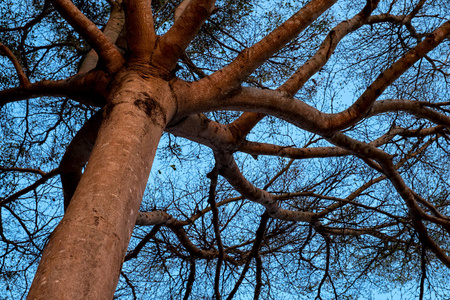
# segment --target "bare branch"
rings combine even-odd
[[[0,55],[3,55],[7,57],[13,64],[16,70],[19,79],[20,85],[20,86],[24,87],[28,87],[30,84],[30,82],[23,69],[18,59],[9,48],[0,42]]]
[[[373,10],[377,7],[379,0],[375,1],[371,1],[369,0],[364,8],[356,15],[352,18],[344,21],[340,23],[329,32],[329,33],[314,56],[312,57],[297,70],[283,85],[279,87],[279,90],[285,91],[293,95],[302,87],[307,80],[324,66],[331,56],[341,39],[345,37],[348,34],[356,30],[366,23],[366,22]]]
[[[5,206],[5,205],[18,199],[19,197],[24,195],[29,192],[34,190],[38,187],[46,182],[46,181],[59,174],[59,169],[53,169],[53,170],[49,172],[44,175],[39,179],[34,182],[34,183],[6,198],[0,198],[0,206]]]
[[[168,72],[172,71],[175,67],[179,58],[183,56],[185,50],[196,35],[204,22],[214,9],[215,0],[184,0],[179,6],[175,12],[175,20],[174,24],[165,35],[161,37],[158,45],[152,58],[153,65],[163,66]]]
[[[193,257],[190,261],[190,270],[187,283],[186,286],[186,291],[183,300],[188,300],[190,295],[192,291],[192,288],[195,280],[196,266],[195,260]]]
[[[67,148],[59,166],[64,198],[64,210],[66,210],[82,176],[82,170],[89,158],[97,137],[103,117],[103,110],[100,110],[90,118],[77,133]]]
[[[27,168],[22,168],[14,167],[10,168],[2,167],[0,165],[0,171],[3,172],[15,172],[32,173],[37,174],[43,176],[47,174],[43,171],[39,169]]]
[[[127,261],[134,258],[137,258],[140,252],[150,240],[154,237],[161,227],[161,225],[155,225],[151,230],[138,244],[132,251],[125,256],[124,261]]]
[[[257,188],[253,185],[241,174],[237,165],[231,154],[215,153],[216,160],[219,166],[219,173],[240,193],[248,199],[264,206],[269,216],[277,219],[293,221],[311,222],[315,218],[315,214],[310,212],[296,211],[292,211],[280,208],[271,194],[261,189]]]
[[[430,51],[436,47],[450,35],[450,21],[447,21],[427,36],[427,38],[409,51],[401,58],[394,63],[386,70],[380,74],[377,78],[365,91],[351,107],[337,114],[328,115],[326,127],[329,130],[341,130],[355,124],[359,121],[364,118],[371,108],[376,99],[381,95],[384,90],[398,78],[415,63],[423,57]]]
[[[50,0],[58,11],[71,25],[92,47],[97,53],[102,61],[105,65],[108,72],[115,73],[124,63],[124,59],[112,42],[106,37],[96,25],[92,22],[69,0]]]
[[[248,257],[244,267],[238,280],[235,284],[232,291],[230,293],[227,298],[227,300],[231,300],[234,296],[244,279],[247,272],[250,267],[250,263],[252,258],[256,259],[259,255],[258,253],[264,238],[265,232],[267,227],[267,223],[269,219],[269,215],[265,212],[261,217],[259,226],[256,232],[255,237],[251,251]]]
[[[258,67],[306,28],[324,12],[334,4],[337,0],[312,0],[289,19],[256,44],[242,51],[232,63],[211,75],[192,84],[191,93],[192,98],[197,98],[196,102],[199,101],[206,101],[216,97],[220,98],[237,89],[242,81]]]
[[[154,30],[154,26],[151,5],[151,0],[124,0],[126,21],[127,43],[130,53],[132,61],[139,63],[150,63],[150,58],[156,42],[157,37]]]
[[[218,170],[216,165],[211,172],[206,176],[211,180],[210,185],[208,200],[209,205],[211,206],[212,216],[212,222],[214,229],[215,236],[219,253],[218,260],[216,266],[216,270],[214,282],[214,296],[217,300],[221,300],[220,285],[220,273],[223,261],[225,255],[220,232],[219,220],[218,211],[215,199],[217,182],[218,176]]]

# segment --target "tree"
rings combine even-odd
[[[3,279],[18,283],[19,288],[3,282],[12,295],[23,295],[37,259],[41,258],[28,294],[29,299],[101,299],[150,293],[185,299],[205,296],[224,297],[284,298],[297,293],[335,299],[369,296],[360,286],[414,286],[410,292],[422,298],[427,294],[449,295],[443,284],[450,265],[448,236],[450,231],[448,173],[448,102],[450,14],[449,1],[354,1],[313,0],[303,3],[284,1],[264,2],[224,0],[153,1],[147,0],[72,1],[68,0],[28,1],[19,4],[12,0],[1,3],[2,15],[0,52],[3,56],[0,98],[2,131],[0,243],[4,252],[0,269]],[[149,175],[159,145],[158,164],[149,182]],[[64,197],[64,216],[54,202]]]

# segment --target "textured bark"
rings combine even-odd
[[[84,174],[73,197],[70,205],[63,219],[53,233],[45,250],[29,294],[28,299],[105,299],[112,299],[118,280],[121,267],[138,213],[140,204],[157,146],[167,120],[173,112],[168,84],[159,80],[144,80],[135,74],[122,76],[121,80],[124,84],[117,89],[106,109],[106,115]]]

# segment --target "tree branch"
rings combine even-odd
[[[54,81],[45,80],[33,83],[25,87],[18,87],[0,91],[0,107],[8,103],[23,100],[45,96],[62,97],[66,97],[84,104],[99,107],[103,107],[106,103],[108,79],[102,71],[96,71],[81,75],[76,75],[67,79]]]
[[[339,131],[355,124],[364,118],[371,108],[376,99],[382,94],[382,92],[398,78],[415,63],[421,59],[427,53],[436,47],[450,35],[450,21],[447,21],[427,36],[427,38],[409,51],[401,58],[394,63],[386,70],[380,74],[377,78],[354,103],[347,109],[339,113],[328,115],[326,122],[325,129],[331,131]]]
[[[138,244],[134,249],[125,256],[124,260],[125,262],[134,258],[137,258],[139,253],[150,240],[154,237],[161,227],[161,225],[155,225],[151,230]]]
[[[124,59],[116,47],[100,29],[91,21],[69,0],[51,0],[52,3],[58,11],[69,23],[92,47],[97,53],[102,61],[105,65],[107,72],[114,73],[120,69],[124,63]]]
[[[44,175],[39,179],[32,184],[21,190],[6,198],[0,198],[0,207],[5,205],[17,199],[21,196],[24,195],[29,192],[34,190],[39,186],[43,184],[48,180],[53,177],[59,174],[59,169],[53,169],[53,170],[49,172]]]
[[[242,271],[238,280],[235,284],[232,291],[230,293],[227,298],[227,300],[231,300],[233,298],[244,279],[247,272],[250,267],[250,263],[252,258],[257,257],[260,248],[264,237],[267,226],[267,223],[269,219],[269,215],[265,212],[261,217],[259,226],[255,234],[256,236],[252,246],[252,248]]]
[[[234,159],[231,154],[215,153],[216,161],[219,166],[219,173],[241,194],[248,199],[264,206],[270,217],[290,221],[295,221],[310,222],[315,218],[315,214],[310,212],[296,211],[292,211],[280,208],[271,194],[261,189],[257,188],[248,181],[241,173]]]
[[[221,299],[220,286],[220,274],[221,268],[225,254],[220,233],[219,220],[218,211],[215,199],[217,182],[218,176],[218,170],[216,165],[211,172],[206,176],[211,180],[208,199],[208,202],[211,207],[212,215],[212,222],[216,239],[219,255],[218,260],[216,266],[215,278],[214,283],[214,295],[215,299],[219,300]]]
[[[21,88],[22,87],[27,87],[31,84],[23,69],[18,59],[9,48],[0,42],[0,55],[6,56],[13,64],[18,76]]]
[[[306,28],[324,12],[334,4],[337,0],[312,0],[299,11],[256,44],[242,51],[233,62],[211,75],[196,82],[192,83],[191,94],[191,98],[197,98],[195,102],[199,101],[203,102],[215,98],[221,98],[240,87],[241,82],[257,68]]]
[[[203,23],[207,19],[214,9],[215,0],[184,0],[179,6],[175,13],[175,21],[173,25],[165,35],[160,38],[159,43],[152,57],[152,64],[155,65],[163,66],[167,72],[171,72],[175,67],[179,58],[183,56],[185,50],[191,42],[196,36]],[[180,7],[183,12],[180,12]]]
[[[89,158],[97,137],[103,117],[103,110],[99,110],[89,119],[77,133],[67,148],[59,166],[62,186],[64,197],[64,210],[66,210],[82,176],[82,170]]]
[[[130,50],[130,63],[136,62],[138,64],[149,64],[152,53],[156,43],[157,37],[154,29],[154,25],[150,0],[124,0],[126,22],[127,42],[128,49]]]
[[[191,294],[193,285],[195,280],[196,266],[195,260],[193,257],[190,261],[190,269],[188,279],[185,290],[186,290],[183,300],[188,300],[190,295]]]
[[[115,44],[125,24],[125,18],[121,3],[118,3],[114,1],[110,1],[111,9],[110,16],[103,30],[103,34],[111,41],[111,43]],[[78,74],[82,74],[87,72],[95,68],[97,64],[98,60],[98,56],[95,50],[92,48],[84,58],[82,63],[78,71]]]
[[[340,41],[348,34],[356,30],[365,24],[370,15],[377,6],[379,1],[379,0],[374,1],[368,0],[366,6],[356,15],[352,18],[342,22],[332,29],[322,43],[318,51],[291,76],[283,85],[279,87],[279,90],[288,92],[292,95],[295,95],[299,89],[303,86],[305,82],[324,66],[331,56]]]

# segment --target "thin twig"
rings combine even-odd
[[[214,166],[213,170],[206,176],[211,180],[208,201],[211,207],[213,217],[212,218],[219,254],[218,261],[217,261],[215,278],[214,287],[214,291],[215,299],[217,300],[221,299],[220,291],[219,287],[220,279],[220,272],[224,257],[224,251],[222,242],[220,234],[219,222],[218,211],[215,200],[216,189],[217,185],[218,173],[218,168]]]

